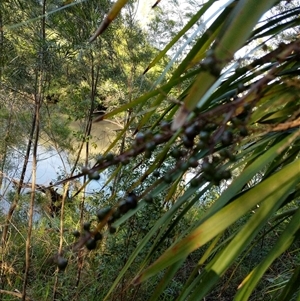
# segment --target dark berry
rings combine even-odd
[[[89,173],[88,176],[90,180],[99,180],[100,178],[99,172],[95,171],[96,172]]]
[[[121,214],[120,209],[118,208],[116,208],[112,215],[114,218],[115,219],[116,219],[120,218]]]
[[[245,88],[244,89],[244,84],[243,83],[239,83],[237,87],[238,94],[239,92],[243,92]]]
[[[80,236],[80,232],[78,230],[74,230],[72,233],[73,236],[77,238],[81,237]]]
[[[209,71],[216,63],[215,59],[211,56],[207,56],[201,63],[201,67],[205,70],[208,70]]]
[[[252,109],[251,105],[249,103],[245,103],[243,107],[245,108],[243,109],[247,112],[250,112]]]
[[[194,140],[194,138],[198,133],[196,128],[195,130],[195,126],[192,125],[192,126],[187,127],[185,130],[185,134],[188,138],[192,140],[193,138]]]
[[[218,182],[222,180],[223,178],[223,170],[218,170],[214,173],[213,178],[213,180],[216,182]]]
[[[224,172],[223,170],[222,177],[222,178],[226,180],[231,178],[231,176],[232,176],[230,171],[229,170],[225,170]]]
[[[193,139],[191,139],[185,135],[182,137],[182,139],[183,145],[187,148],[192,148],[194,145],[194,143]]]
[[[116,233],[117,230],[116,227],[112,226],[110,226],[109,229],[110,234],[112,234]]]
[[[181,152],[181,157],[185,157],[187,155],[188,151],[186,149],[182,149],[180,150]]]
[[[222,136],[221,141],[224,146],[227,146],[231,144],[233,140],[233,135],[231,131],[227,130],[226,132],[225,130]]]
[[[241,124],[241,120],[236,117],[233,117],[231,121],[234,126],[237,126]]]
[[[212,164],[206,161],[205,160],[202,164],[202,170],[206,173],[212,173],[214,172],[214,168]]]
[[[157,170],[156,169],[153,173],[154,178],[155,177],[159,177],[160,176],[160,172]]]
[[[147,142],[145,146],[146,150],[151,151],[153,151],[154,150],[156,146],[155,142],[151,141]]]
[[[83,228],[85,231],[89,231],[91,226],[91,223],[90,222],[86,222],[83,224]]]
[[[228,157],[231,162],[235,162],[236,160],[236,156],[232,153],[230,152]]]
[[[214,177],[211,181],[215,186],[219,186],[220,184],[220,180],[219,180],[215,178]]]
[[[200,139],[205,142],[207,142],[209,140],[210,134],[206,131],[201,131],[199,135]]]
[[[221,151],[220,149],[219,155],[224,158],[228,158],[229,156],[229,150],[227,149],[222,149]]]
[[[205,148],[206,146],[207,148],[207,143],[202,140],[199,140],[199,141],[196,146],[197,150],[200,150]]]
[[[191,157],[190,159],[189,157],[188,163],[190,167],[196,168],[198,165],[199,164],[197,159],[193,157]]]
[[[213,180],[213,176],[212,175],[208,173],[204,173],[203,176],[204,179],[210,182],[211,181]]]
[[[98,210],[96,215],[97,215],[98,220],[101,221],[105,218],[111,209],[111,207],[106,207],[106,208]]]
[[[138,199],[136,195],[135,194],[131,192],[131,194],[130,192],[126,199],[126,203],[127,203],[130,209],[133,209],[137,207],[137,203]]]
[[[173,158],[177,159],[181,157],[181,153],[180,149],[177,148],[173,148],[175,149],[172,149],[171,153],[170,153]]]
[[[128,203],[124,200],[120,202],[118,206],[119,206],[120,213],[123,214],[127,213],[130,208]]]
[[[108,153],[105,158],[106,158],[107,161],[113,161],[115,156],[113,155],[115,154],[109,153]]]
[[[246,127],[241,127],[240,130],[240,135],[244,137],[246,137],[248,135],[248,131]]]
[[[231,150],[227,149],[222,149],[219,153],[223,158],[227,158],[231,161],[235,161],[235,159],[236,159],[234,154],[233,154]]]
[[[164,135],[163,135],[159,133],[157,134],[155,134],[153,138],[153,141],[156,143],[162,143],[160,142],[164,141]]]
[[[146,195],[145,198],[144,197],[146,203],[152,203],[153,201],[153,197],[150,195]]]
[[[172,182],[172,176],[169,174],[165,174],[163,178],[164,181],[169,184],[170,183]]]
[[[210,132],[215,131],[213,130],[217,129],[218,125],[213,123],[208,123],[210,124],[206,124],[205,127],[205,131]]]
[[[146,149],[145,153],[144,154],[144,155],[146,159],[150,159],[152,154],[152,152],[151,151]]]
[[[82,173],[86,175],[89,173],[89,168],[85,166],[86,167],[82,167]]]
[[[193,126],[194,126],[195,131],[199,132],[201,130],[205,124],[206,123],[202,120],[203,121],[200,120],[198,121],[196,121]]]
[[[186,171],[189,167],[189,163],[185,161],[184,161],[180,162],[180,163],[179,167],[181,171]]]
[[[64,271],[66,269],[68,262],[68,260],[61,256],[58,256],[57,261],[57,265],[60,271]]]
[[[86,246],[88,250],[92,250],[96,248],[97,244],[96,240],[94,239],[96,238],[89,238],[87,242],[86,241]]]
[[[145,134],[141,132],[139,132],[136,134],[135,141],[136,139],[136,144],[138,145],[144,142],[145,140]]]
[[[101,233],[100,232],[96,232],[94,236],[95,241],[98,241],[102,239],[103,237]]]
[[[220,157],[216,156],[213,156],[212,160],[213,164],[216,164],[220,162],[221,161]]]
[[[96,158],[97,163],[99,164],[103,163],[104,159],[105,158],[101,155],[98,155]]]

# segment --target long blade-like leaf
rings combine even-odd
[[[193,251],[206,243],[215,237],[219,233],[225,230],[230,225],[245,214],[257,204],[261,202],[271,195],[272,195],[275,190],[292,181],[294,184],[295,178],[300,177],[300,172],[299,168],[300,160],[297,160],[274,175],[263,182],[257,185],[256,189],[252,189],[233,202],[228,205],[216,213],[197,228],[181,241],[168,249],[160,258],[135,279],[135,283],[139,283],[144,281],[157,273],[171,264],[185,257]]]
[[[129,1],[127,0],[118,0],[113,6],[107,15],[98,28],[94,34],[90,39],[89,41],[92,42],[101,34],[106,30],[109,25],[118,15],[121,10],[126,4]]]

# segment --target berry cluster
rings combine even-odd
[[[112,207],[106,207],[97,211],[96,216],[97,216],[98,226],[91,232],[91,223],[89,222],[84,223],[83,227],[84,233],[82,234],[78,231],[74,231],[73,235],[78,238],[83,237],[84,243],[88,250],[92,250],[96,248],[98,241],[102,239],[102,235],[100,231],[106,224],[108,227],[108,229],[111,234],[115,233],[117,229],[112,225],[115,221],[130,210],[136,208],[138,203],[138,198],[135,193],[131,192],[126,196],[124,200],[120,201],[116,206]]]
[[[97,242],[101,240],[103,236],[102,235],[97,229],[91,231],[91,223],[89,222],[85,222],[83,225],[83,232],[82,237],[85,242],[85,245],[88,250],[92,250],[96,248],[97,244]],[[79,232],[79,236],[77,232],[77,237],[80,237],[80,233]],[[72,234],[76,237],[74,234],[76,233],[74,233]]]
[[[198,187],[204,180],[212,183],[215,185],[219,185],[222,180],[227,180],[231,178],[231,172],[224,167],[224,163],[229,160],[234,162],[234,144],[249,134],[245,125],[245,120],[249,113],[249,110],[244,110],[243,116],[236,117],[232,117],[227,120],[221,119],[222,120],[220,124],[207,120],[201,119],[192,120],[185,126],[181,135],[181,142],[170,151],[169,155],[177,160],[177,163],[173,171],[169,172],[163,176],[163,180],[167,183],[172,183],[174,172],[179,170],[183,172],[187,171],[190,168],[196,168],[199,166],[197,174],[202,176],[195,177],[191,182],[191,186]],[[199,162],[199,150],[207,151],[207,156]]]
[[[92,168],[84,167],[82,169],[82,173],[71,178],[68,180],[72,179],[77,178],[83,175],[87,175],[90,180],[99,180],[100,176],[99,171],[104,169],[110,166],[118,164],[127,165],[130,161],[131,158],[135,158],[138,154],[144,153],[145,158],[150,158],[152,153],[158,145],[165,143],[169,140],[173,133],[170,129],[170,123],[166,122],[162,122],[158,133],[154,134],[149,130],[144,131],[146,132],[137,132],[132,148],[119,155],[115,155],[111,153],[109,153],[103,156],[98,156],[96,160],[96,164]],[[55,184],[62,184],[59,182]]]
[[[135,193],[131,192],[126,196],[124,200],[120,201],[116,206],[112,207],[106,207],[100,210],[96,213],[98,224],[94,229],[91,229],[91,222],[85,222],[83,225],[83,231],[81,232],[77,230],[73,231],[73,236],[78,240],[75,244],[73,248],[74,250],[79,249],[84,246],[89,250],[94,250],[97,246],[98,241],[102,240],[103,236],[100,231],[107,224],[109,232],[113,235],[117,229],[112,225],[115,221],[130,210],[136,208],[138,204],[138,198]],[[68,260],[62,256],[58,255],[55,260],[55,264],[56,263],[60,271],[64,271],[67,266]]]
[[[97,218],[99,223],[103,223],[101,227],[106,223],[111,234],[115,233],[117,229],[112,225],[115,221],[130,210],[136,208],[138,203],[138,198],[135,193],[131,192],[125,197],[125,199],[119,202],[116,206],[112,207],[106,207],[102,209],[98,210],[97,214],[96,212]]]
[[[217,116],[215,121],[212,121],[210,112],[201,116],[189,121],[183,128],[182,132],[180,133],[181,143],[172,149],[169,155],[179,160],[176,165],[175,170],[187,171],[190,167],[195,168],[199,165],[196,155],[200,150],[207,150],[209,157],[221,148],[224,153],[228,151],[226,148],[232,145],[241,138],[237,136],[245,137],[248,133],[245,124],[246,117],[249,116],[250,110],[245,108],[243,113],[236,117],[232,116],[227,119],[221,115]],[[128,150],[119,155],[115,155],[111,153],[98,157],[95,166],[90,169],[86,168],[82,168],[82,174],[88,175],[90,180],[97,180],[100,178],[99,171],[104,169],[111,165],[120,164],[125,165],[129,163],[131,159],[144,152],[145,158],[150,158],[157,146],[166,142],[171,138],[174,133],[170,128],[170,122],[164,121],[160,123],[158,132],[154,134],[151,130],[139,131],[136,135],[132,147]],[[170,183],[173,181],[173,175],[171,171],[170,173],[165,174],[163,178],[165,182]],[[216,184],[220,182],[219,176],[224,175],[225,180],[228,176],[228,172],[224,172],[212,181]],[[205,176],[206,180],[212,179],[206,171]],[[159,177],[158,172],[153,176]],[[231,154],[227,155],[227,157],[233,157]],[[180,149],[181,145],[185,148]],[[233,153],[229,149],[229,153]]]
[[[232,146],[241,139],[248,134],[245,121],[251,111],[245,109],[243,113],[246,116],[231,116],[227,119],[228,114],[223,113],[213,119],[213,110],[206,113],[197,115],[197,117],[187,123],[183,128],[179,134],[180,139],[176,140],[168,154],[176,160],[175,167],[162,176],[157,169],[152,174],[153,177],[160,178],[158,182],[173,183],[175,172],[185,172],[190,168],[196,169],[197,175],[191,180],[190,185],[197,188],[204,181],[208,181],[218,186],[222,180],[231,178],[231,172],[224,167],[224,162],[230,160],[234,160],[233,150]],[[110,166],[120,164],[125,165],[129,163],[131,159],[143,153],[146,158],[150,158],[157,146],[166,143],[174,135],[169,122],[161,122],[159,126],[158,132],[154,133],[150,130],[137,132],[132,147],[119,155],[115,155],[111,153],[102,156],[98,156],[96,164],[91,169],[84,167],[82,173],[67,180],[79,177],[86,174],[90,180],[99,180],[100,176],[99,171],[103,170]],[[111,234],[117,231],[113,223],[130,210],[136,208],[138,203],[138,198],[135,193],[131,192],[115,206],[103,208],[97,211],[97,226],[92,230],[90,222],[84,224],[82,234],[78,231],[74,231],[73,235],[78,239],[75,250],[85,246],[89,250],[95,249],[98,243],[102,238],[101,231],[105,225]],[[60,270],[64,270],[69,262],[61,256],[57,256],[57,265]],[[141,197],[148,203],[153,203],[153,196],[145,191],[145,195]],[[203,159],[203,151],[206,153]]]
[[[58,255],[55,259],[55,263],[56,263],[59,270],[60,271],[64,271],[66,269],[68,262],[68,260],[62,256],[60,255]]]
[[[227,171],[223,166],[218,166],[219,161],[221,161],[221,158],[215,157],[214,156],[210,162],[208,159],[203,160],[202,167],[203,175],[204,179],[216,185],[219,185],[221,180],[226,180],[231,178],[231,173],[228,169]]]

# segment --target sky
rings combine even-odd
[[[151,22],[151,19],[153,15],[153,10],[151,9],[152,5],[157,1],[155,0],[139,0],[138,2],[137,17],[141,24],[147,24],[147,22]],[[175,10],[178,14],[178,16],[181,16],[180,12],[185,10],[189,4],[187,3],[192,1],[178,0],[180,1],[165,0],[161,0],[159,4],[157,5],[164,9],[168,9],[168,7],[172,8],[172,10]],[[218,0],[205,15],[207,18],[211,15],[215,14],[216,11],[226,3],[230,1],[228,0]],[[200,7],[201,4],[206,2],[208,1],[199,0],[195,0],[191,2],[193,2]]]

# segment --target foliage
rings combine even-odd
[[[206,1],[190,18],[188,24],[175,34],[168,29],[166,36],[172,40],[152,59],[153,50],[134,21],[132,1],[119,0],[113,4],[103,1],[105,12],[101,10],[98,1],[75,2],[51,15],[48,35],[55,34],[60,42],[50,41],[54,46],[50,61],[59,62],[64,68],[49,72],[48,94],[59,93],[61,99],[55,109],[75,119],[91,120],[94,101],[110,103],[111,107],[97,121],[122,119],[123,128],[103,153],[95,158],[95,164],[88,168],[89,151],[81,171],[55,183],[59,186],[83,177],[85,183],[73,196],[70,202],[62,201],[60,215],[43,216],[36,226],[30,239],[32,243],[31,284],[27,284],[27,295],[33,299],[88,300],[299,300],[299,219],[300,138],[299,119],[299,38],[289,33],[299,30],[298,6],[282,9],[283,1],[261,1],[251,0],[227,1],[214,20],[202,24],[215,0]],[[18,220],[18,229],[10,228],[10,239],[3,244],[2,275],[6,276],[1,288],[7,292],[12,291],[12,283],[18,286],[22,285],[21,267],[23,263],[26,227]],[[92,181],[98,181],[105,172],[107,177],[102,189],[87,197],[85,186]],[[50,122],[56,142],[65,135],[58,130],[60,123]],[[173,57],[165,68],[161,61],[169,49],[173,49]],[[287,30],[290,35],[289,40],[279,44],[275,42]],[[31,93],[25,77],[25,81],[13,80],[23,85],[22,92]],[[35,47],[29,47],[27,60],[32,62]],[[82,141],[89,149],[87,125]],[[103,21],[96,31],[96,25],[99,16]],[[90,45],[85,44],[95,29]],[[46,63],[44,71],[48,74],[50,65]],[[148,59],[147,69],[140,63]],[[124,5],[127,11],[117,16]],[[143,82],[140,76],[143,70],[146,75]],[[191,38],[185,38],[191,28]],[[21,41],[15,49],[20,50]]]

